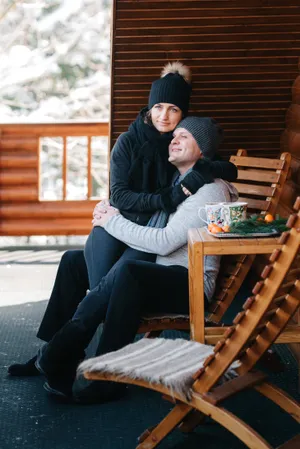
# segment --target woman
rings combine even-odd
[[[134,123],[130,126],[128,131],[120,136],[112,152],[111,163],[110,182],[111,191],[110,204],[119,209],[124,217],[140,225],[147,225],[154,212],[158,210],[163,210],[168,214],[174,212],[177,206],[186,199],[185,189],[194,193],[206,183],[210,183],[216,178],[222,178],[228,181],[235,181],[237,172],[234,165],[228,162],[214,162],[210,164],[208,160],[194,166],[193,170],[180,185],[169,187],[175,169],[168,161],[168,147],[172,139],[173,132],[180,120],[187,115],[191,90],[189,69],[178,62],[166,66],[162,72],[161,78],[153,82],[150,92],[148,106],[141,111]],[[84,254],[88,272],[90,289],[95,288],[124,251],[123,257],[153,261],[153,257],[145,252],[133,251],[119,241],[108,235],[104,229],[97,227],[92,230],[87,241]],[[94,214],[103,207],[101,205],[95,209]]]
[[[189,70],[180,63],[166,65],[161,77],[152,84],[147,108],[143,109],[127,132],[120,136],[112,152],[111,163],[111,177],[110,181],[111,193],[110,203],[119,209],[126,218],[141,225],[146,225],[155,211],[162,209],[168,214],[174,211],[179,204],[186,199],[184,188],[193,193],[205,184],[212,182],[215,177],[230,180],[236,179],[236,167],[228,162],[204,162],[195,166],[180,185],[169,187],[174,171],[173,166],[168,163],[168,146],[172,139],[172,133],[181,118],[187,115],[191,90]],[[94,290],[111,268],[127,260],[136,260],[155,261],[155,255],[133,249],[111,236],[101,227],[93,229],[88,239],[83,256],[83,251],[67,251],[62,257],[51,296],[37,335],[41,339],[48,342],[74,314],[79,303],[85,298],[87,289]],[[11,365],[8,370],[9,374],[16,376],[38,375],[35,365],[36,355],[26,363]]]

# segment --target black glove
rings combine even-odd
[[[194,165],[191,172],[187,174],[181,182],[181,183],[175,186],[166,188],[159,191],[161,195],[161,209],[168,213],[171,213],[175,211],[179,204],[189,197],[183,193],[182,186],[183,186],[193,194],[206,184],[213,182],[215,178],[221,178],[228,181],[235,181],[237,177],[237,169],[235,165],[230,162],[224,161],[212,161],[205,158],[200,158]]]
[[[197,161],[194,165],[191,172],[185,176],[181,183],[184,187],[188,189],[192,194],[196,193],[198,190],[206,184],[214,181],[214,177],[212,171],[212,163],[209,159],[202,158]]]
[[[217,160],[211,162],[212,172],[213,177],[216,178],[220,178],[227,181],[232,182],[236,181],[238,174],[237,168],[233,163],[226,161],[221,161]]]
[[[162,189],[159,193],[161,194],[161,207],[165,212],[170,213],[174,212],[179,204],[181,204],[184,200],[188,198],[188,196],[184,194],[183,190],[182,189],[181,184],[179,184],[175,186]]]

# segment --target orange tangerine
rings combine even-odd
[[[209,223],[211,224],[207,224],[209,225],[207,226],[209,231],[211,231],[211,229],[216,225],[213,223]]]
[[[230,226],[228,225],[224,225],[222,228],[223,232],[230,232]]]
[[[215,224],[211,229],[210,232],[212,233],[216,233],[223,232],[222,228],[219,226]]]
[[[264,218],[265,222],[270,223],[275,220],[274,219],[274,218],[272,214],[266,214],[266,216]]]

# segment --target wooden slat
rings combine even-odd
[[[139,0],[138,2],[130,0],[123,0],[121,1],[118,9],[121,11],[148,10],[160,10],[164,9],[165,5],[164,3],[163,6],[161,0],[155,0],[151,1],[147,0]],[[264,9],[263,5],[261,0],[243,0],[243,4],[238,0],[232,0],[229,2],[225,2],[222,0],[217,0],[213,3],[215,8],[220,8],[223,10],[230,10],[234,8],[242,8],[243,10],[253,8],[260,8]],[[199,7],[198,8],[203,10],[211,8],[211,0],[201,0],[201,6],[199,6],[199,1],[195,0],[185,0],[184,5],[187,9]],[[286,4],[286,12],[291,7],[293,8],[299,6],[297,0],[287,0],[285,4]],[[173,9],[182,9],[183,4],[182,1],[174,0],[172,4]],[[282,7],[282,0],[272,0],[272,6],[276,11],[276,7]]]
[[[0,176],[0,185],[14,185],[18,186],[19,185],[34,184],[38,184],[38,174],[36,169],[32,168],[27,168],[25,169],[3,170]]]
[[[239,167],[258,167],[272,169],[282,169],[284,165],[284,161],[282,161],[279,159],[276,160],[272,159],[268,160],[260,158],[257,158],[253,159],[250,157],[246,157],[232,156],[231,158],[231,162],[232,162]]]
[[[238,180],[243,180],[262,181],[272,183],[276,183],[279,181],[280,175],[274,171],[275,172],[263,170],[245,170],[239,169],[238,172]]]
[[[32,219],[22,219],[22,225],[20,225],[20,220],[8,220],[0,223],[0,235],[22,236],[23,235],[87,235],[91,230],[91,218],[77,218],[75,221],[74,218],[59,218],[51,220],[48,219],[44,220],[37,218],[36,220]]]
[[[2,187],[0,190],[0,195],[1,201],[6,202],[12,201],[19,202],[26,202],[37,201],[38,199],[38,190],[37,185],[32,185],[30,186],[24,186],[20,187],[16,186],[10,187]]]
[[[260,36],[270,36],[270,34],[277,36],[288,31],[284,24],[274,23],[271,22],[260,25],[256,25],[255,23],[249,23],[248,26],[241,24],[233,26],[222,23],[215,27],[199,27],[195,26],[189,28],[189,33],[185,33],[184,30],[176,28],[161,28],[159,34],[160,36],[189,35],[193,39],[198,41],[211,35],[214,35],[219,37],[225,35],[227,39],[231,36],[241,36],[246,40],[255,37],[256,39]],[[148,30],[127,28],[119,28],[116,38],[120,40],[126,37],[157,36],[157,30],[150,28]],[[299,32],[296,27],[291,26],[289,31],[296,39]]]
[[[1,220],[12,220],[20,218],[33,219],[47,219],[55,217],[55,219],[60,218],[72,218],[73,220],[76,218],[87,218],[91,221],[93,209],[98,202],[98,200],[88,201],[42,201],[30,204],[14,203],[6,203],[1,206],[0,211],[0,216]]]
[[[11,154],[5,153],[1,153],[0,151],[0,169],[15,168],[36,168],[38,159],[36,154],[30,154],[14,152]]]
[[[54,136],[56,137],[65,135],[70,136],[108,136],[108,123],[95,121],[94,123],[90,121],[88,122],[70,120],[69,122],[59,123],[36,123],[32,124],[30,123],[6,124],[4,125],[0,124],[0,129],[5,130],[5,136],[14,136],[18,135],[25,136],[49,137]]]
[[[226,8],[224,4],[218,8],[199,8],[195,3],[190,5],[185,2],[180,5],[172,5],[172,10],[168,11],[168,19],[176,19],[180,16],[183,20],[192,18],[202,20],[204,14],[207,19],[212,18],[219,18],[223,20],[227,18],[245,18],[245,7],[239,7],[231,8],[233,7]],[[267,6],[260,6],[258,7],[250,7],[247,9],[249,12],[248,18],[264,18],[269,15],[275,16],[278,15],[287,17],[300,15],[300,7],[295,5],[289,8],[285,8],[283,5],[272,8],[272,9]],[[129,11],[119,10],[117,16],[117,20],[121,22],[125,20],[140,21],[142,20],[141,11],[138,7]],[[143,17],[145,18],[154,20],[161,17],[161,13],[165,10],[161,5],[160,9],[155,8],[143,9]]]
[[[181,27],[181,30],[186,30],[189,28],[202,27],[211,28],[218,27],[222,18],[220,9],[218,16],[214,17],[206,15],[201,17],[193,17],[192,14],[181,17],[177,14],[177,17],[166,17],[166,14],[157,15],[153,21],[149,22],[145,19],[144,13],[140,19],[144,18],[144,20],[117,20],[117,30],[134,29],[147,30],[147,28],[153,29],[159,27],[166,29],[167,28],[177,28]],[[231,25],[251,25],[254,21],[257,25],[268,26],[269,17],[253,16],[249,13],[241,17],[231,17],[233,16],[226,17],[226,24]],[[274,24],[294,24],[299,23],[299,16],[295,15],[292,12],[291,15],[275,15],[271,18]]]
[[[67,196],[67,138],[65,135],[63,138],[63,147],[62,174],[62,196],[63,200],[65,200]]]
[[[266,197],[267,196],[273,196],[275,189],[275,187],[261,186],[248,184],[238,183],[233,183],[234,187],[235,186],[239,193],[250,195],[254,195]]]
[[[87,186],[88,184],[87,197],[88,199],[91,198],[92,194],[92,176],[91,172],[92,168],[92,155],[91,138],[92,137],[88,136],[87,156]]]
[[[247,198],[249,197],[239,197],[239,201],[244,201],[248,203],[248,209],[254,209],[258,210],[263,211],[267,210],[269,203],[270,202],[262,200]]]
[[[17,136],[19,135],[11,136],[6,136],[4,135],[1,139],[1,149],[4,151],[12,150],[13,151],[23,151],[21,150],[25,151],[36,152],[37,150],[38,143],[38,139],[33,137],[27,136]],[[1,124],[0,127],[1,129]]]
[[[236,394],[241,391],[254,385],[260,383],[267,378],[267,374],[257,371],[258,372],[248,373],[235,379],[230,380],[224,384],[214,388],[209,392],[204,394],[203,397],[209,402],[215,405]]]

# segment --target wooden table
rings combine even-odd
[[[211,236],[206,230],[206,228],[200,228],[198,229],[190,229],[188,233],[189,263],[189,278],[190,300],[190,318],[191,338],[201,343],[205,343],[204,299],[204,256],[209,255],[218,255],[261,254],[268,254],[272,253],[274,249],[280,249],[282,245],[278,243],[279,237],[253,238],[219,238]]]

